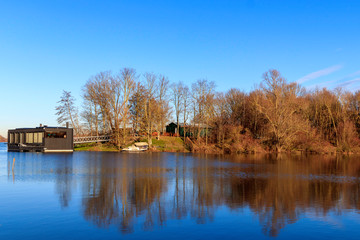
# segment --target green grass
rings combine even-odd
[[[118,151],[118,148],[115,146],[111,144],[107,143],[101,144],[103,143],[86,143],[84,144],[75,145],[74,147],[74,151]]]
[[[153,138],[152,139],[152,147],[153,147],[159,151],[174,152],[188,152],[189,150],[185,148],[183,140],[179,137],[161,137],[159,141],[155,137]],[[87,144],[83,144],[75,145],[74,150],[77,151],[119,151],[117,147],[112,144],[108,143],[85,143]],[[147,138],[143,138],[139,140],[141,141],[139,142],[147,142]],[[134,143],[130,143],[123,147],[126,147],[131,145]]]
[[[164,140],[160,139],[161,140],[153,139],[152,142],[153,145],[156,146],[161,147],[165,147],[166,146],[166,142]]]
[[[174,152],[185,152],[189,151],[185,148],[182,138],[178,137],[161,137],[160,140],[154,139],[153,140],[153,146],[157,148],[157,149],[161,151]]]

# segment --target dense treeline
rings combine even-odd
[[[289,82],[276,70],[270,70],[264,74],[261,84],[253,91],[247,92],[234,88],[224,93],[216,91],[214,83],[204,79],[197,80],[190,87],[181,82],[171,84],[167,77],[150,73],[139,75],[134,69],[124,68],[119,73],[101,72],[90,78],[84,86],[83,91],[84,106],[80,116],[84,124],[79,124],[79,116],[73,106],[73,100],[69,92],[65,91],[58,107],[59,123],[70,120],[77,134],[89,133],[95,135],[105,133],[112,133],[115,137],[114,141],[120,148],[133,139],[131,133],[146,135],[151,146],[153,136],[160,137],[165,131],[165,127],[172,119],[177,125],[177,132],[191,143],[190,147],[195,151],[250,152],[259,151],[284,151],[299,150],[319,152],[346,151],[359,151],[360,116],[360,92],[353,93],[338,89],[331,91],[324,88],[308,91],[295,82]]]

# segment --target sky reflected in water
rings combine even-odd
[[[244,156],[224,156],[165,153],[145,153],[137,154],[78,152],[67,154],[8,153],[0,145],[0,239],[97,239],[101,238],[116,239],[185,239],[236,239],[240,237],[246,239],[288,238],[299,239],[305,238],[314,239],[357,239],[360,234],[360,158],[341,156]],[[17,159],[12,171],[13,158]]]

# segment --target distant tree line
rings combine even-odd
[[[248,93],[234,87],[226,92],[217,92],[214,83],[205,79],[200,79],[194,82],[190,87],[181,82],[170,83],[167,77],[153,73],[137,74],[136,69],[124,68],[117,73],[108,72],[101,72],[89,78],[83,88],[83,106],[79,116],[70,92],[65,91],[56,109],[59,123],[70,121],[77,135],[86,134],[97,135],[107,133],[113,134],[116,145],[120,147],[126,144],[131,138],[129,132],[145,135],[150,145],[155,134],[158,138],[165,132],[165,127],[172,119],[177,125],[177,133],[182,133],[181,137],[188,139],[193,143],[193,150],[200,149],[207,151],[214,149],[225,152],[277,151],[301,150],[318,152],[325,151],[358,151],[359,147],[360,121],[360,92],[350,92],[337,88],[332,91],[325,88],[308,91],[295,82],[289,82],[276,70],[272,69],[264,73],[262,83],[254,90]]]

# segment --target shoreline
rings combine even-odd
[[[145,152],[157,152],[180,153],[194,153],[205,154],[228,155],[241,155],[276,154],[287,154],[304,155],[302,154],[311,155],[335,155],[339,154],[344,155],[355,155],[360,153],[356,151],[336,151],[334,147],[332,151],[324,151],[326,150],[318,151],[296,150],[292,150],[282,151],[278,152],[264,149],[263,148],[258,151],[250,151],[246,150],[238,151],[227,151],[218,147],[214,144],[204,145],[197,146],[197,149],[190,150],[186,145],[186,144],[178,142],[178,144],[171,146],[165,144],[161,140],[157,140],[158,142],[153,143],[153,146]],[[80,152],[84,151],[93,152],[122,152],[122,150],[117,148],[115,145],[107,143],[93,143],[91,144],[85,144],[79,145],[74,147],[74,152]]]

